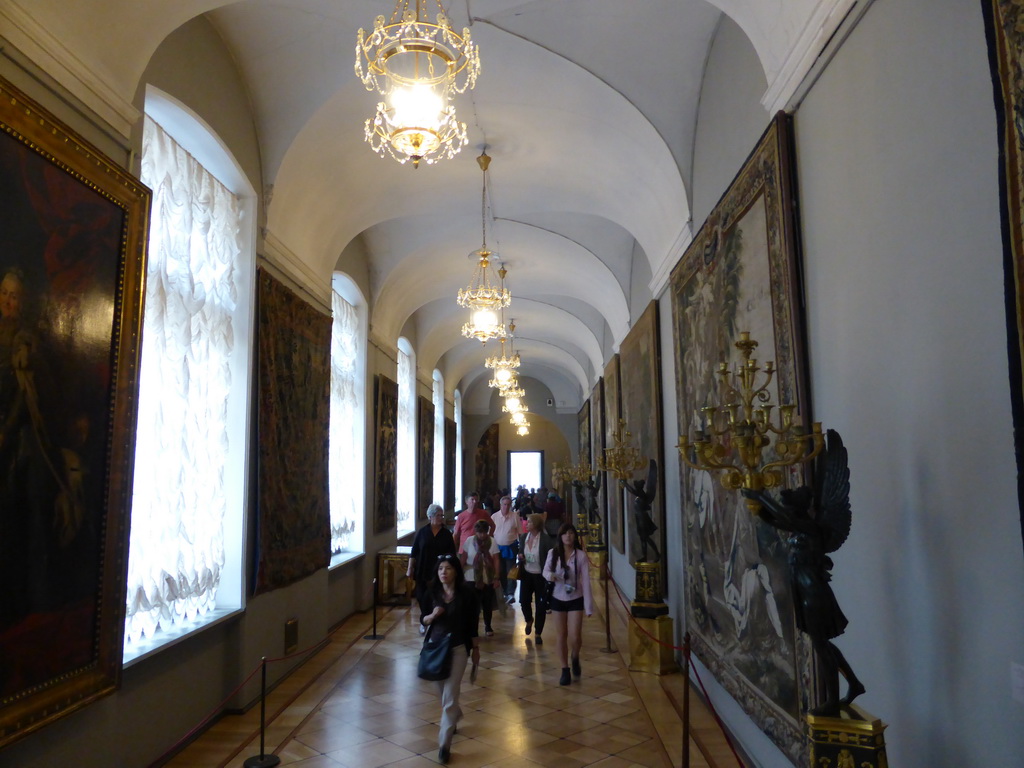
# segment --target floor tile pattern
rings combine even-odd
[[[553,636],[538,647],[535,636],[525,636],[525,622],[517,604],[494,616],[495,637],[481,639],[481,666],[475,684],[464,678],[461,700],[464,715],[452,745],[451,765],[460,768],[580,768],[585,765],[606,768],[678,768],[683,762],[680,700],[685,696],[681,674],[659,676],[629,671],[626,611],[613,604],[610,611],[613,652],[606,652],[605,619],[600,611],[584,622],[583,677],[565,688],[558,685],[559,668]],[[416,664],[420,642],[417,608],[380,608],[377,631],[384,639],[368,640],[371,616],[356,614],[331,633],[327,643],[268,694],[265,754],[279,756],[282,765],[304,768],[412,768],[438,765],[437,733],[440,708],[435,684],[416,678]],[[244,714],[225,716],[165,764],[173,768],[243,768],[245,762],[259,757],[259,706]],[[691,692],[690,766],[696,768],[732,767],[738,765],[703,703]]]

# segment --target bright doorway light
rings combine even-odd
[[[508,462],[509,488],[513,495],[516,488],[522,485],[529,489],[535,489],[543,486],[543,451],[508,451]]]

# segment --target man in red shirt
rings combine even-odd
[[[453,534],[457,552],[462,552],[461,546],[464,539],[474,535],[474,525],[479,519],[487,522],[489,536],[494,534],[494,526],[489,513],[478,505],[478,494],[472,491],[465,499],[465,508],[457,513]]]

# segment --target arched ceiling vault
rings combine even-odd
[[[362,139],[363,123],[377,102],[355,78],[352,65],[356,31],[394,7],[390,0],[114,0],[69,3],[65,0],[0,0],[0,36],[52,74],[61,85],[127,138],[139,117],[135,100],[143,73],[158,47],[178,27],[202,15],[219,32],[249,91],[264,178],[250,181],[264,192],[268,241],[304,264],[306,272],[327,287],[341,253],[358,237],[366,250],[371,322],[382,339],[395,339],[404,328],[415,327],[420,368],[442,367],[447,390],[486,388],[481,352],[456,334],[466,316],[453,297],[468,281],[473,265],[465,256],[480,246],[480,172],[474,159],[484,145],[494,158],[490,174],[493,217],[488,243],[507,262],[524,367],[563,401],[581,402],[603,368],[603,357],[628,332],[629,300],[638,300],[635,274],[661,274],[687,240],[693,144],[704,65],[723,12],[745,32],[760,60],[769,88],[765,96],[766,115],[786,102],[849,9],[865,0],[651,0],[630,4],[607,0],[461,0],[447,5],[455,26],[469,25],[481,51],[482,71],[476,89],[456,99],[458,114],[469,126],[470,144],[453,160],[416,170],[373,155]]]

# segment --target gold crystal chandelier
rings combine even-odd
[[[507,271],[503,266],[496,272],[500,282],[495,282],[491,276],[493,272],[492,262],[495,254],[487,248],[486,233],[487,211],[487,172],[491,158],[484,152],[476,159],[483,173],[481,204],[482,234],[482,247],[470,255],[477,257],[478,262],[468,287],[458,291],[457,299],[459,306],[470,309],[471,313],[470,321],[462,326],[462,335],[468,338],[475,338],[484,343],[492,338],[506,338],[506,329],[501,317],[502,310],[510,305],[511,293],[503,286]]]
[[[505,403],[502,408],[502,412],[512,414],[529,412],[529,409],[523,400],[525,394],[525,390],[520,388],[506,390],[503,394],[505,399]]]
[[[422,161],[428,164],[456,155],[467,142],[466,124],[457,120],[452,97],[474,87],[480,68],[478,48],[471,40],[469,28],[463,28],[461,35],[455,32],[439,0],[398,0],[388,22],[383,15],[376,17],[372,33],[359,29],[356,48],[355,72],[368,90],[376,90],[381,97],[375,117],[365,121],[365,139],[380,156],[389,155],[403,164],[411,160],[415,168]],[[437,7],[432,21],[428,10]]]
[[[519,436],[525,436],[529,434],[529,429],[530,425],[529,422],[525,422],[517,426],[516,431]]]
[[[773,424],[769,387],[775,373],[773,361],[766,362],[763,370],[751,356],[759,342],[750,338],[749,332],[741,332],[739,341],[734,344],[744,357],[733,373],[726,362],[720,363],[717,372],[724,402],[719,406],[705,406],[701,409],[703,428],[695,430],[693,442],[685,435],[680,438],[677,446],[683,461],[693,469],[725,473],[720,476],[721,484],[729,490],[746,489],[757,491],[779,487],[784,481],[783,470],[816,457],[825,445],[820,422],[814,422],[808,434],[793,420],[797,404],[782,404],[778,406],[777,424]],[[759,502],[748,498],[746,504],[751,513],[758,514],[762,508]],[[774,457],[763,457],[763,451],[772,443],[771,435],[775,436]]]
[[[485,367],[494,371],[488,383],[490,387],[499,389],[501,391],[517,386],[516,373],[521,364],[520,354],[514,352],[514,338],[515,324],[513,319],[508,326],[507,335],[512,341],[512,353],[507,357],[505,353],[505,338],[500,338],[501,348],[501,354],[485,358]]]

